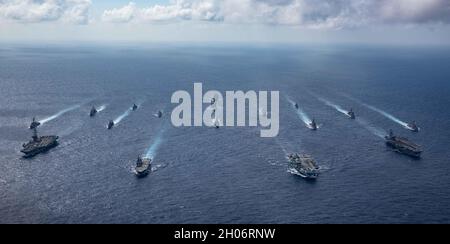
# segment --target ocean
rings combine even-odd
[[[435,47],[355,46],[343,45],[203,45],[199,44],[81,45],[45,45],[3,44],[0,48],[0,223],[365,223],[450,223],[450,108],[450,49]],[[280,132],[277,138],[261,138],[257,127],[225,127],[218,129],[203,127],[174,128],[170,122],[170,114],[175,105],[170,103],[172,93],[178,90],[193,91],[193,82],[202,82],[204,90],[271,90],[280,91]],[[20,152],[21,146],[31,138],[31,131],[27,128],[33,117],[44,123],[38,128],[41,135],[59,135],[60,146],[30,159],[23,159]],[[314,157],[321,168],[321,175],[314,182],[289,173],[285,156],[291,152],[306,153]],[[423,156],[419,161],[397,153],[386,147],[383,137],[391,129],[398,135],[407,137],[423,147]],[[137,179],[132,171],[137,157],[146,154],[153,157],[153,171],[147,178]],[[421,129],[419,133],[408,131],[402,124],[415,120]],[[320,127],[317,131],[309,130],[303,120],[315,118]],[[352,107],[358,119],[352,121],[342,113]],[[105,109],[90,119],[89,112],[92,105]],[[111,120],[118,122],[112,130],[106,130],[106,124]],[[128,111],[134,102],[140,106],[136,112]],[[153,115],[160,109],[165,115],[160,119]],[[294,109],[289,99],[299,105],[301,113]]]

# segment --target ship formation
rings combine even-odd
[[[24,158],[31,158],[37,155],[48,151],[58,146],[59,137],[56,135],[38,136],[38,128],[42,124],[34,118],[29,127],[32,132],[32,137],[30,141],[22,145],[21,152]],[[301,153],[291,153],[286,156],[287,162],[290,172],[307,179],[317,179],[321,171],[319,165],[310,155]],[[407,138],[395,135],[391,129],[389,134],[383,137],[387,147],[398,153],[403,154],[415,158],[420,158],[423,151],[422,147],[412,142]],[[153,159],[145,156],[139,156],[136,161],[134,168],[135,175],[140,178],[147,176],[151,171]],[[405,128],[413,132],[419,132],[419,128],[415,121],[403,124]],[[92,106],[88,114],[92,118],[97,116],[99,112],[103,110],[105,106],[98,107]],[[347,111],[338,109],[352,120],[358,120],[354,111],[352,108]],[[319,127],[314,117],[310,122],[307,123],[307,127],[312,130],[317,130]],[[106,126],[109,131],[121,121],[110,120]],[[214,128],[220,128],[219,122],[215,117],[215,108],[213,112]],[[159,110],[153,114],[156,118],[163,118],[163,110]],[[138,105],[133,104],[128,112],[138,110]],[[211,101],[211,106],[217,102],[214,97]],[[294,108],[298,110],[300,105],[293,103]]]

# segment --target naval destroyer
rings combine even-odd
[[[318,128],[317,124],[314,118],[309,125],[310,129],[315,130],[319,129]]]
[[[356,119],[356,116],[353,110],[354,109],[349,109],[351,110],[347,112],[347,114],[350,118],[351,119]]]
[[[90,117],[94,117],[98,112],[98,110],[94,107],[96,106],[92,106],[91,110],[90,111]]]
[[[419,132],[419,128],[416,123],[415,121],[412,122],[407,124],[406,128],[414,132]]]
[[[151,170],[151,160],[152,159],[141,156],[139,156],[136,162],[135,172],[137,177],[143,177],[148,175]]]

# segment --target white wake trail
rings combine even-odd
[[[75,105],[60,111],[57,113],[51,116],[41,120],[38,122],[42,125],[51,121],[59,117],[68,112],[72,111],[81,107],[81,104],[77,104],[79,105]]]
[[[164,134],[167,128],[167,126],[168,125],[164,126],[163,127],[158,133],[156,137],[151,144],[147,151],[145,155],[146,158],[154,159],[156,156],[161,145],[164,140]]]
[[[310,123],[311,125],[312,121],[309,117],[300,107],[298,108],[296,108],[294,107],[296,103],[293,100],[286,96],[286,98],[291,104],[294,108],[296,112],[299,117],[304,123],[309,129],[310,127]]]
[[[131,109],[129,109],[121,115],[115,119],[113,121],[115,125],[119,124],[122,120],[128,116],[129,116],[129,115],[131,111]]]
[[[288,149],[289,145],[288,147],[287,143],[282,143],[277,136],[276,141],[277,143],[280,148],[281,148],[285,155],[287,155],[289,153]]]
[[[373,126],[368,122],[365,120],[359,117],[356,120],[358,123],[370,132],[376,136],[381,137],[379,138],[384,138],[386,134],[386,132],[380,128]]]
[[[97,110],[97,112],[101,112],[106,109],[107,105],[101,105]]]
[[[335,104],[328,100],[319,96],[316,96],[317,99],[322,102],[326,105],[333,108],[339,112],[344,114],[347,115],[348,115],[348,111],[344,109],[340,106],[336,104]]]
[[[363,103],[361,104],[363,105],[374,111],[375,111],[381,114],[387,118],[405,127],[408,127],[408,123],[405,122],[386,112],[371,105],[370,105]]]
[[[373,111],[377,112],[387,118],[401,125],[406,128],[408,128],[408,123],[405,122],[399,119],[393,115],[378,108],[372,105],[370,105],[361,101],[346,94],[342,94],[346,97],[352,100],[357,102]]]

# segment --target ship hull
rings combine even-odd
[[[21,157],[26,158],[31,158],[37,156],[39,154],[44,153],[58,146],[58,142],[56,141],[52,143],[45,147],[39,148],[36,149],[28,152],[20,151],[25,154]]]
[[[391,148],[396,152],[407,156],[409,156],[417,159],[421,158],[421,152],[419,151],[415,151],[400,147],[398,147],[395,143],[388,141],[387,140],[386,145]]]
[[[107,129],[110,130],[116,125],[114,123],[110,123],[109,125],[108,123]]]
[[[305,179],[312,180],[313,180],[317,179],[320,173],[319,168],[315,162],[311,157],[307,156],[299,157],[298,155],[294,155],[292,156],[288,156],[288,165],[291,173],[299,176]]]
[[[301,172],[299,172],[299,176],[305,179],[310,180],[316,180],[318,177],[318,175],[313,175],[305,174]]]
[[[414,128],[407,126],[406,127],[407,129],[413,132],[417,132],[415,133],[419,132],[419,128]]]
[[[151,169],[151,160],[147,159],[144,159],[142,165],[138,167],[138,165],[135,169],[135,175],[139,178],[141,178],[145,177],[150,173]]]
[[[319,173],[318,172],[312,173],[308,173],[301,169],[300,169],[295,165],[290,165],[291,169],[292,170],[288,171],[295,175],[300,176],[302,178],[309,180],[315,180],[319,177]]]
[[[144,177],[148,176],[149,172],[147,169],[146,171],[142,172],[136,172],[136,177],[140,178],[144,178]]]

